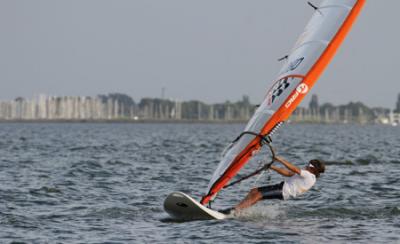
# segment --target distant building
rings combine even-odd
[[[390,122],[391,110],[386,108],[373,108],[372,111],[374,115],[375,119],[375,123],[378,124],[389,124]]]
[[[397,126],[400,125],[400,113],[391,113],[390,118],[390,122],[393,126]]]
[[[318,97],[316,94],[313,94],[311,98],[311,100],[309,104],[310,111],[311,110],[315,110],[316,112],[319,108]]]
[[[394,113],[400,113],[400,94],[399,92],[398,96],[395,111],[394,109]]]
[[[398,94],[398,96],[395,109],[390,115],[390,123],[395,126],[396,126],[400,125],[400,94]]]
[[[309,104],[309,108],[311,117],[308,119],[313,122],[320,122],[320,109],[318,100],[318,96],[315,94],[313,94],[311,98],[311,100]]]

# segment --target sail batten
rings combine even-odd
[[[362,8],[366,0],[325,0],[314,14],[289,55],[278,76],[277,80],[268,91],[264,100],[248,123],[244,131],[250,131],[262,135],[269,135],[275,131],[278,126],[288,119],[291,114],[306,95],[319,77],[334,55],[336,51],[344,39]],[[219,192],[238,172],[248,161],[252,157],[252,153],[261,147],[261,138],[247,135],[240,138],[228,149],[225,155],[221,160],[209,183],[206,195],[203,196],[201,203],[205,204]]]

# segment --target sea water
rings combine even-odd
[[[400,127],[341,125],[310,125],[286,124],[274,138],[273,144],[278,154],[302,168],[310,159],[317,158],[327,161],[326,171],[311,191],[296,199],[286,201],[272,200],[262,202],[230,219],[219,221],[176,222],[163,211],[163,201],[170,192],[180,190],[199,200],[205,192],[209,180],[218,163],[222,150],[243,130],[244,124],[107,124],[17,123],[13,124],[1,123],[0,128],[0,243],[20,242],[25,243],[266,243],[270,242],[303,243],[333,242],[338,243],[358,242],[363,243],[400,243]],[[221,192],[211,207],[222,208],[234,205],[254,186],[279,183],[283,178],[271,172],[267,172],[256,181],[252,179]],[[242,175],[251,171],[269,159],[265,149],[242,171]]]

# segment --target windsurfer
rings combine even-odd
[[[237,211],[250,207],[261,200],[270,199],[276,199],[285,200],[299,196],[307,191],[315,184],[316,180],[325,170],[325,165],[323,161],[315,159],[311,160],[303,169],[301,169],[280,157],[275,157],[275,160],[285,166],[285,168],[278,167],[273,165],[269,168],[271,169],[279,174],[288,178],[280,183],[275,185],[271,185],[253,188],[243,200],[233,208],[220,211],[229,214],[232,210]]]

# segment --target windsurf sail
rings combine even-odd
[[[268,143],[268,139],[292,113],[307,94],[331,60],[355,21],[365,3],[365,0],[324,0],[319,7],[310,4],[315,10],[314,14],[296,43],[290,54],[283,58],[285,63],[280,71],[276,80],[268,91],[262,103],[255,112],[245,128],[244,132],[234,141],[226,151],[221,160],[209,183],[206,194],[201,199],[201,204],[207,204],[239,171],[260,148],[266,143]]]

